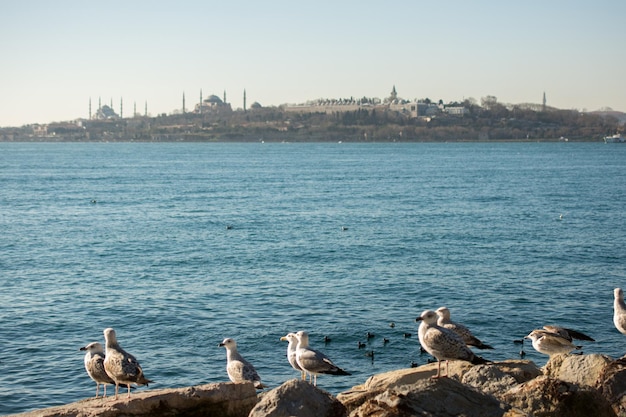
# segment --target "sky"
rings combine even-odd
[[[227,98],[234,109],[242,108],[245,89],[248,107],[256,101],[264,107],[324,98],[388,97],[394,85],[400,98],[451,102],[494,95],[500,103],[541,103],[545,92],[548,106],[589,111],[607,107],[626,112],[626,0],[528,0],[521,2],[495,0],[448,0],[444,2],[418,0],[374,1],[354,0],[281,1],[145,0],[70,1],[20,0],[0,4],[0,127],[89,118],[89,100],[94,114],[99,103],[111,105],[118,114],[123,102],[123,116],[131,116],[134,106],[142,115],[146,106],[150,115],[180,111],[184,94],[187,110],[211,94]]]

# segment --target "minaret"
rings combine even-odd
[[[101,97],[99,97],[98,107],[98,111],[100,111],[102,107],[101,106]]]
[[[92,118],[92,110],[91,105],[92,107],[91,98],[90,96],[89,101],[89,120],[93,119]]]
[[[202,93],[202,89],[200,89],[200,99],[199,110],[199,114],[202,114],[202,106],[203,100]]]
[[[182,99],[182,113],[185,114],[185,94],[183,90]]]
[[[546,95],[544,90],[543,95],[543,100],[542,111],[546,112]]]
[[[148,117],[148,100],[146,100],[146,107],[144,109],[144,116]]]
[[[390,97],[391,102],[392,101],[395,101],[397,98],[397,94],[396,89],[394,84]]]
[[[226,98],[226,92],[224,89],[223,98],[223,103],[225,104],[227,103]]]
[[[123,119],[123,98],[120,98],[120,119]]]
[[[137,114],[136,101],[134,101],[134,104],[133,117],[137,117]]]
[[[243,109],[245,113],[246,111],[246,91],[244,88],[243,95]]]

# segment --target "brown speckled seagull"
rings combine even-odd
[[[79,349],[82,351],[86,351],[84,358],[84,364],[86,371],[89,376],[96,384],[96,393],[95,398],[98,398],[100,384],[103,384],[103,397],[106,397],[106,388],[107,384],[116,384],[106,372],[104,366],[105,353],[102,344],[97,342],[93,342]]]
[[[260,377],[252,364],[243,358],[237,349],[237,344],[233,338],[226,338],[217,346],[226,348],[227,354],[227,373],[231,381],[235,383],[244,382],[248,381],[253,383],[255,388],[260,389],[266,388],[266,386],[261,383]]]
[[[436,312],[438,315],[438,325],[451,330],[458,334],[465,342],[469,346],[475,347],[479,349],[495,349],[491,346],[484,343],[473,335],[471,331],[465,326],[455,322],[450,319],[450,310],[446,307],[439,307]]]
[[[474,354],[467,346],[463,339],[453,331],[442,327],[437,324],[438,316],[436,312],[431,310],[426,310],[415,320],[420,322],[418,333],[419,339],[422,346],[426,351],[437,359],[438,363],[437,374],[433,378],[448,377],[448,360],[462,360],[467,361],[473,364],[483,364],[489,362],[484,359]],[[441,375],[441,361],[446,361],[446,375]]]
[[[111,328],[108,328],[103,331],[106,342],[106,352],[104,362],[104,367],[107,373],[115,383],[116,387],[115,392],[115,398],[118,399],[118,392],[120,384],[128,384],[128,398],[130,398],[131,384],[142,385],[147,385],[152,382],[154,382],[144,377],[143,371],[139,363],[135,357],[123,350],[117,341],[115,330]]]

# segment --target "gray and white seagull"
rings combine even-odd
[[[317,376],[320,374],[343,375],[352,375],[335,365],[324,353],[309,347],[309,334],[305,331],[299,331],[295,334],[298,340],[298,343],[296,351],[296,360],[301,369],[312,375],[314,386],[317,382]]]
[[[246,382],[252,382],[257,389],[262,389],[267,387],[261,383],[261,379],[253,365],[242,357],[237,350],[237,344],[235,340],[231,338],[226,338],[217,346],[226,348],[227,356],[227,373],[231,381],[235,383]]]
[[[623,334],[626,334],[626,305],[624,301],[624,296],[623,292],[621,288],[614,288],[614,314],[613,318],[614,324],[617,330]]]
[[[298,339],[295,333],[289,333],[279,339],[282,341],[288,341],[287,354],[288,361],[293,368],[301,373],[301,379],[306,381],[306,373],[300,366],[297,362],[296,355],[296,351],[298,343]]]

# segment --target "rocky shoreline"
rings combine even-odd
[[[626,357],[615,359],[599,354],[584,355],[555,355],[541,369],[528,360],[511,360],[473,366],[467,362],[453,361],[449,365],[450,378],[432,379],[438,365],[434,363],[414,368],[402,369],[372,376],[363,384],[335,396],[309,383],[296,379],[290,380],[278,387],[258,394],[252,383],[218,383],[172,389],[148,390],[132,394],[131,398],[92,398],[69,404],[13,415],[21,417],[67,417],[176,416],[273,417],[286,416],[317,417],[441,416],[522,417],[540,416],[569,417],[626,417]]]

